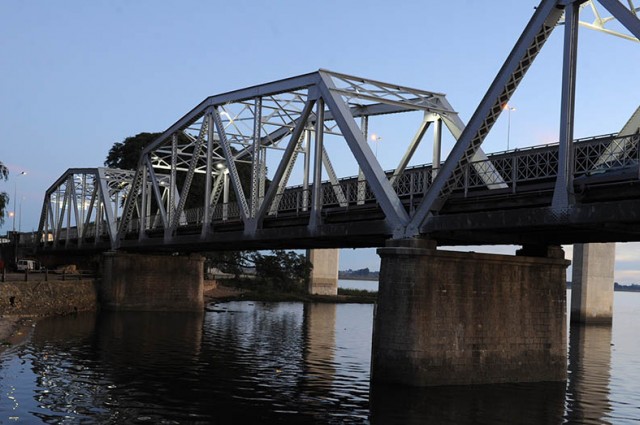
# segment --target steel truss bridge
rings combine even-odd
[[[442,245],[475,244],[537,244],[640,240],[640,208],[639,149],[640,107],[619,133],[574,141],[572,125],[575,93],[576,51],[580,9],[587,4],[583,1],[542,0],[468,124],[464,124],[443,94],[324,70],[209,97],[177,121],[143,151],[136,171],[95,168],[69,169],[46,191],[39,228],[41,249],[139,249],[192,251],[267,248],[380,246],[389,238],[430,237]],[[558,22],[564,25],[564,51],[560,143],[488,155],[479,148]],[[384,171],[368,142],[370,125],[383,120],[414,126],[412,138],[400,148],[402,154],[394,170]],[[640,38],[640,21],[632,1],[602,0],[598,2],[613,16],[600,20],[599,26],[616,18],[636,39]],[[429,129],[432,134],[433,164],[408,167]],[[456,141],[445,160],[441,160],[442,131],[446,128]],[[340,178],[333,165],[348,157],[353,165],[352,177]]]

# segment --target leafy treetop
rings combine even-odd
[[[116,142],[109,151],[108,155],[104,163],[104,165],[110,168],[115,168],[131,170],[136,169],[143,149],[157,138],[159,137],[161,133],[153,133],[143,132],[134,136],[128,137],[122,142]]]
[[[5,211],[6,206],[7,206],[9,201],[9,197],[6,192],[0,192],[0,225],[4,223]],[[7,180],[9,175],[9,171],[7,167],[0,161],[0,180]]]

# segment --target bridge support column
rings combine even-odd
[[[612,323],[613,311],[614,279],[615,253],[615,243],[592,243],[588,244],[574,244],[572,283],[571,310],[571,322],[588,324],[593,323],[608,324]]]
[[[566,381],[566,268],[569,264],[560,248],[549,249],[546,258],[456,252],[435,250],[435,245],[423,239],[388,241],[387,247],[378,249],[381,260],[378,301],[374,322],[372,357],[372,381],[413,386],[464,385],[509,382]]]
[[[307,258],[312,263],[313,267],[310,278],[308,288],[308,293],[314,295],[337,295],[338,279],[339,249],[311,249],[307,251]]]
[[[101,306],[108,310],[153,311],[203,311],[204,307],[203,288],[203,259],[200,255],[180,256],[137,254],[117,252],[108,252],[102,255],[102,280],[99,287],[99,297]]]

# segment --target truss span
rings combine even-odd
[[[420,231],[448,244],[489,243],[522,243],[540,238],[550,239],[538,230],[543,225],[552,228],[558,242],[566,243],[590,239],[607,240],[598,229],[612,225],[615,220],[605,218],[612,201],[637,197],[640,192],[639,166],[640,162],[640,136],[637,132],[626,136],[608,135],[574,141],[572,149],[575,189],[583,201],[582,208],[591,208],[590,222],[578,231],[574,229],[559,231],[557,226],[566,226],[570,221],[559,221],[549,213],[553,183],[557,175],[558,145],[554,144],[490,155],[487,160],[470,163],[463,170],[464,178],[458,181],[450,199],[438,215]],[[144,239],[140,239],[140,220],[131,220],[119,244],[125,248],[183,249],[193,244],[190,249],[225,249],[246,247],[375,246],[391,236],[384,222],[384,214],[370,186],[355,176],[322,182],[321,201],[323,214],[322,235],[309,236],[308,228],[312,191],[301,185],[287,187],[282,191],[278,206],[255,233],[247,234],[243,226],[241,208],[236,201],[218,202],[210,213],[210,223],[216,231],[200,238],[200,230],[207,217],[203,206],[185,209],[178,220],[175,235],[171,241],[165,241],[161,218],[156,214],[145,217],[149,227],[143,230]],[[46,216],[42,247],[59,248],[85,248],[92,245],[109,248],[115,231],[123,222],[123,202],[134,187],[135,173],[121,170],[97,169],[70,169],[49,189],[42,212]],[[417,208],[433,183],[433,165],[429,164],[407,168],[398,175],[393,169],[384,173],[389,181],[395,176],[393,188],[408,215]],[[502,217],[506,214],[526,215],[533,208],[542,213],[537,218],[542,221],[536,234],[515,220],[512,225],[490,218],[491,214]],[[505,177],[505,189],[488,189],[484,173],[492,174],[496,170]],[[169,178],[160,179],[165,203],[169,196]],[[483,221],[469,228],[467,220],[479,214],[487,215]],[[487,231],[493,225],[503,229],[501,235]],[[640,235],[629,231],[625,240],[636,240]],[[618,232],[609,232],[611,237],[620,238]]]
[[[426,234],[455,242],[459,237],[450,236],[442,218],[458,208],[460,197],[480,191],[493,200],[507,193],[510,200],[535,180],[545,194],[552,193],[548,206],[546,194],[519,201],[524,208],[547,208],[536,217],[553,223],[570,222],[573,213],[583,208],[576,188],[592,186],[594,176],[579,173],[606,173],[605,181],[616,175],[611,164],[622,163],[624,178],[635,179],[628,167],[635,167],[637,147],[637,114],[632,117],[625,129],[595,156],[581,153],[582,145],[573,144],[577,43],[580,16],[585,0],[542,0],[467,125],[463,124],[443,94],[324,70],[209,97],[176,122],[143,151],[136,173],[119,189],[114,189],[100,173],[119,173],[102,169],[82,171],[79,178],[95,179],[94,186],[78,183],[74,173],[66,175],[47,192],[40,227],[43,241],[69,244],[75,219],[78,245],[90,239],[92,219],[96,229],[106,229],[110,247],[155,246],[175,247],[198,242],[224,250],[214,243],[277,241],[285,227],[289,229],[285,236],[302,246],[347,236],[353,246],[370,242],[370,238],[408,238]],[[480,147],[554,29],[561,21],[564,33],[563,69],[559,142],[556,148],[488,160]],[[416,115],[413,136],[395,142],[403,154],[394,170],[384,172],[367,140],[374,121],[401,114]],[[600,30],[614,18],[628,33],[626,39],[640,39],[640,22],[633,1],[597,0],[612,17],[603,18],[593,0],[589,2]],[[433,167],[407,168],[429,128],[433,129]],[[442,124],[450,131],[456,142],[444,162],[440,157]],[[509,202],[489,204],[478,198],[487,210],[511,209]],[[337,170],[337,157],[351,159],[352,170]],[[296,214],[283,223],[285,212],[294,209]],[[358,175],[350,179],[340,179],[339,175]],[[374,206],[368,213],[357,209]]]
[[[352,157],[352,172],[362,176],[356,202],[362,205],[370,191],[383,211],[385,232],[402,236],[410,217],[394,189],[394,182],[407,167],[429,127],[434,126],[433,148],[440,151],[442,123],[456,139],[464,129],[464,125],[443,94],[324,70],[313,73],[209,97],[179,120],[144,150],[123,209],[115,245],[131,237],[130,229],[137,229],[140,242],[147,238],[149,232],[162,233],[163,240],[170,244],[182,226],[194,220],[188,215],[197,210],[201,239],[216,231],[216,220],[238,217],[244,234],[253,234],[279,213],[281,203],[286,202],[285,187],[298,185],[303,188],[302,209],[309,212],[307,230],[310,235],[322,234],[323,178],[330,181],[334,196],[344,208],[349,203],[347,194],[342,190],[335,167],[335,157]],[[385,174],[367,140],[372,123],[397,114],[410,114],[415,125],[414,136],[405,143],[399,141],[398,148],[405,150],[391,179]],[[488,187],[504,188],[503,177],[493,170],[486,171],[481,175]],[[479,150],[475,158],[482,161],[486,156]]]

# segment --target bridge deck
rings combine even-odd
[[[438,241],[439,245],[500,244],[563,244],[581,242],[640,241],[640,184],[638,162],[638,135],[623,138],[607,135],[576,141],[574,145],[575,156],[574,205],[560,214],[550,208],[554,188],[557,145],[548,145],[490,155],[488,161],[505,177],[506,188],[488,189],[481,177],[483,168],[469,163],[467,172],[447,201],[421,228],[421,233]],[[358,178],[352,177],[338,181],[347,202],[341,204],[331,182],[324,182],[321,222],[314,231],[309,227],[310,211],[304,197],[311,195],[300,186],[287,188],[283,193],[279,208],[275,213],[266,217],[258,229],[250,233],[246,232],[235,203],[219,204],[214,212],[212,230],[205,238],[201,236],[202,208],[186,210],[182,221],[170,239],[165,238],[165,229],[159,226],[145,230],[141,240],[136,221],[132,221],[120,245],[122,249],[133,250],[205,251],[212,250],[344,247],[364,247],[381,246],[392,234],[383,211],[367,186],[365,199],[358,200]],[[394,187],[407,213],[411,214],[420,203],[431,181],[433,174],[431,164],[408,169],[396,180]],[[109,244],[108,235],[104,231],[97,240],[89,235],[80,245],[72,233],[68,239],[63,234],[64,244],[48,242],[46,249],[107,249]],[[609,149],[609,160],[602,160],[603,153]]]

